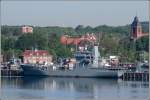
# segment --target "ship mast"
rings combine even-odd
[[[99,65],[99,56],[100,56],[98,48],[98,43],[95,43],[94,45],[93,52],[94,58],[93,63],[93,67],[98,67]]]

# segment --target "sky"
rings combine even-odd
[[[2,1],[1,4],[1,19],[2,25],[25,25],[46,26],[56,26],[71,27],[75,27],[78,25],[90,26],[94,27],[100,25],[104,25],[117,26],[129,24],[133,21],[133,19],[136,15],[138,16],[140,21],[148,21],[149,19],[149,9],[148,11],[149,6],[149,2],[147,1],[118,1],[120,0],[114,1],[66,1],[49,1],[45,0],[45,1],[40,0],[34,1],[35,0],[29,1],[24,1],[26,0],[18,1],[20,0],[13,1],[9,0],[7,1]]]

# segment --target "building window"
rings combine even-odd
[[[139,27],[138,32],[140,32],[141,31]]]

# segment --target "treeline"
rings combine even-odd
[[[17,57],[19,57],[23,55],[21,54],[25,51],[23,50],[34,50],[35,48],[41,50],[47,50],[54,56],[54,60],[56,56],[65,57],[71,56],[71,53],[69,47],[67,47],[63,45],[60,44],[59,39],[60,37],[59,36],[55,34],[50,34],[48,37],[46,34],[38,33],[30,33],[28,34],[24,34],[18,37],[6,36],[2,35],[1,41],[2,45],[1,44],[2,49],[2,53],[5,57],[6,61],[7,60],[14,55]]]
[[[5,57],[5,59],[9,59],[13,54],[18,57],[21,56],[23,51],[27,49],[32,49],[36,48],[39,49],[48,50],[54,57],[55,60],[57,56],[62,57],[67,57],[73,55],[70,49],[74,46],[67,46],[60,44],[59,38],[60,39],[61,34],[76,35],[81,35],[87,33],[95,33],[97,37],[97,39],[100,45],[99,48],[100,51],[102,56],[117,55],[119,55],[123,60],[130,61],[134,61],[139,58],[138,57],[137,52],[144,51],[144,52],[148,52],[149,42],[148,36],[144,37],[143,37],[135,42],[131,40],[130,39],[130,25],[120,26],[116,27],[104,25],[99,26],[95,27],[79,25],[75,28],[69,27],[57,27],[59,26],[51,27],[42,27],[34,26],[33,29],[34,33],[23,34],[21,31],[21,26],[9,26],[5,25],[1,27],[2,36],[1,39],[2,46],[2,53]],[[148,27],[149,23],[147,22],[142,22],[143,33],[144,32],[149,32]]]
[[[74,28],[70,27],[66,27],[52,26],[44,27],[34,26],[30,26],[34,28],[34,33],[52,34],[53,33],[60,35],[63,34],[68,34],[75,35],[84,34],[88,32],[89,33],[93,32],[94,33],[100,33],[98,32],[107,33],[114,33],[118,34],[125,35],[125,36],[130,34],[130,23],[129,25],[121,26],[117,26],[113,27],[115,26],[102,25],[95,27],[88,26],[78,25],[78,26]],[[1,33],[6,36],[18,36],[22,35],[21,32],[21,27],[23,26],[12,26],[5,25],[1,26]],[[145,33],[149,32],[149,22],[141,22],[142,28]]]

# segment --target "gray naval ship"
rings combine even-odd
[[[59,64],[50,66],[43,66],[28,64],[22,64],[21,67],[23,69],[25,77],[26,76],[46,76],[63,77],[99,77],[116,78],[120,77],[123,73],[124,71],[121,69],[115,69],[105,68],[99,64],[100,55],[98,49],[98,45],[94,45],[92,51],[81,51],[83,52],[77,51],[74,55],[75,59],[76,57],[76,62],[73,66],[73,64],[68,65],[67,67],[62,64],[63,63]]]

